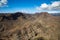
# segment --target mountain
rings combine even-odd
[[[60,13],[50,13],[54,16],[60,16]]]
[[[44,12],[33,14],[26,14],[19,12],[11,14],[1,14],[0,17],[0,40],[60,40],[60,18],[59,20],[60,17],[54,16],[46,12]]]

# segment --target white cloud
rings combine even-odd
[[[30,13],[28,11],[23,9],[24,10],[19,10],[23,13]]]
[[[48,4],[44,3],[40,5],[42,6],[36,7],[37,10],[60,10],[60,1],[56,1],[54,2],[50,3],[52,4]]]
[[[41,6],[37,7],[36,8],[36,9],[41,10],[49,8],[47,7],[49,6],[45,3],[41,4]]]
[[[9,1],[5,0],[0,0],[0,7],[2,7],[8,4],[6,3]]]
[[[45,8],[49,6],[45,3],[43,4],[42,3],[40,7],[42,8]]]
[[[54,7],[60,6],[60,1],[57,1],[53,2],[51,6]]]

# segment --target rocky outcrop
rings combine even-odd
[[[57,17],[51,15],[46,12],[43,12],[39,14],[38,13],[36,14],[25,14],[17,12],[18,13],[12,14],[5,14],[7,15],[3,14],[5,15],[0,15],[0,40],[60,40],[60,19]]]

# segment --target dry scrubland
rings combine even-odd
[[[60,40],[60,15],[59,17],[55,16],[53,16],[49,14],[46,12],[39,13],[35,14],[27,14],[16,12],[18,13],[12,14],[0,14],[0,40]]]

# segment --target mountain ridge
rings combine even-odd
[[[26,14],[18,12],[14,14],[9,14],[5,15],[4,13],[4,15],[0,15],[0,40],[60,40],[60,18],[59,20],[60,17],[57,17],[47,13],[48,12],[43,12],[39,14],[40,13],[32,14]],[[15,18],[17,19],[14,19]]]

